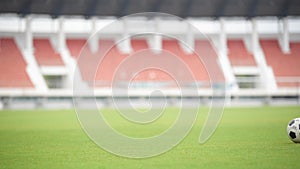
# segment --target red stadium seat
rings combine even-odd
[[[121,77],[116,77],[114,74],[120,64],[127,58],[145,49],[149,49],[147,53],[151,59],[152,55],[162,55],[163,58],[163,54],[152,53],[145,39],[133,39],[131,42],[132,52],[128,54],[123,54],[114,44],[114,40],[100,40],[98,51],[93,53],[87,45],[84,49],[83,47],[86,42],[84,39],[70,39],[66,42],[72,56],[77,59],[80,54],[84,59],[81,58],[78,64],[83,79],[93,85],[95,78],[96,84],[109,84],[116,78],[115,80],[123,81]],[[204,65],[195,53],[190,54],[186,54],[180,46],[178,40],[163,40],[162,46],[165,51],[172,53],[175,57],[179,57],[188,66],[196,80],[200,82],[209,83],[210,79]],[[217,62],[217,55],[211,45],[208,41],[196,41],[196,50],[200,55],[201,58],[205,60],[208,65],[212,67],[214,77],[217,77],[218,81],[224,81],[224,76]],[[129,71],[124,71],[122,75],[127,82],[129,80],[139,82],[164,82],[173,81],[172,77],[165,72],[157,69],[152,69],[150,70],[145,70],[136,75],[129,74]],[[94,68],[97,67],[96,74]],[[102,59],[99,57],[104,56]]]
[[[81,50],[84,46],[87,41],[85,40],[87,39],[67,39],[66,42],[68,48],[72,57],[77,58],[79,55]]]
[[[64,65],[63,61],[59,53],[56,52],[51,45],[49,39],[35,39],[33,40],[34,50],[34,54],[36,58],[38,64],[42,66],[59,66]]]
[[[249,52],[247,50],[242,40],[228,40],[227,45],[228,43],[228,56],[232,66],[256,66],[256,63],[253,55]]]
[[[12,38],[2,38],[0,41],[0,87],[11,88],[30,88],[34,87],[26,71],[26,66],[27,66],[20,51]]]
[[[299,78],[300,76],[300,43],[298,42],[294,42],[290,43],[290,54],[284,54],[281,50],[277,40],[261,40],[260,43],[264,52],[266,58],[267,64],[271,66],[275,75],[276,78],[288,77],[292,77],[292,78],[296,77]],[[299,84],[295,83],[286,83],[278,81],[278,83],[277,83],[279,87],[290,86],[299,86]]]

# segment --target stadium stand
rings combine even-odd
[[[67,39],[66,43],[72,57],[76,59],[81,59],[78,62],[78,66],[83,80],[87,81],[90,85],[94,85],[94,79],[96,80],[97,85],[105,84],[109,84],[111,82],[113,77],[113,73],[117,66],[120,61],[126,56],[120,52],[114,44],[114,41],[110,39],[100,40],[98,46],[98,51],[92,52],[87,42],[87,40],[83,39]],[[95,66],[99,69],[94,70]],[[101,57],[104,56],[106,57]]]
[[[207,83],[209,80],[209,78],[208,73],[207,73],[203,64],[199,58],[195,53],[191,54],[186,54],[182,49],[180,46],[178,41],[174,40],[163,40],[163,49],[169,51],[180,58],[181,59],[188,65],[197,81],[202,81]],[[199,49],[199,46],[196,45],[196,49]],[[205,49],[205,51],[207,50],[209,49]],[[200,51],[202,51],[201,48]],[[200,57],[202,57],[201,55]]]
[[[166,82],[174,80],[172,79],[173,78],[161,70],[155,69],[147,69],[145,70],[144,70],[135,75],[131,75],[131,78],[133,79],[127,79],[130,80],[136,83],[141,82],[139,83],[148,82]],[[155,57],[163,57],[163,54],[155,53],[150,49],[146,39],[132,39],[131,41],[131,45],[133,50],[130,55],[132,54],[136,54],[137,53],[142,52],[148,56],[146,57],[154,57],[154,55],[158,55]]]
[[[67,39],[66,42],[68,48],[70,52],[70,54],[72,57],[77,59],[79,56],[80,52],[84,45],[85,45],[86,41],[85,39]]]
[[[7,88],[32,88],[34,87],[26,71],[26,63],[24,60],[21,52],[15,43],[13,38],[1,38],[0,41],[0,87]]]
[[[48,66],[60,66],[64,64],[62,59],[59,53],[55,51],[50,42],[49,39],[35,39],[33,40],[34,50],[34,54],[39,65]]]
[[[0,99],[9,100],[10,98],[31,97],[36,101],[40,97],[58,99],[63,98],[72,99],[72,87],[74,83],[74,77],[81,75],[78,82],[84,86],[95,87],[96,97],[103,99],[110,99],[111,82],[116,82],[122,90],[129,81],[133,84],[132,97],[145,97],[146,92],[138,90],[150,90],[161,87],[168,92],[167,97],[179,97],[173,84],[174,79],[166,72],[154,68],[143,70],[137,73],[131,72],[135,66],[151,62],[151,59],[161,59],[155,62],[161,62],[174,68],[179,78],[184,76],[181,69],[175,64],[162,59],[172,54],[189,68],[196,80],[196,84],[189,82],[184,87],[198,86],[200,97],[210,99],[211,95],[211,79],[218,88],[226,87],[233,98],[268,99],[289,97],[300,102],[300,71],[299,67],[300,59],[300,30],[295,27],[300,23],[298,18],[284,18],[280,20],[276,18],[235,18],[209,19],[193,18],[185,19],[197,27],[199,32],[186,25],[184,21],[168,18],[134,17],[119,23],[111,29],[102,29],[106,24],[116,21],[115,18],[64,17],[54,18],[47,16],[39,16],[31,15],[23,17],[16,15],[0,15],[0,22],[3,26],[0,29],[1,46],[0,57]],[[138,59],[124,69],[115,74],[121,64],[136,56],[142,56],[144,60]],[[169,36],[159,34],[154,36],[146,33],[154,30]],[[181,43],[182,39],[188,43],[194,51],[188,49]],[[129,36],[122,44],[115,42]],[[138,31],[146,32],[145,35],[134,35]],[[193,93],[183,97],[199,97]],[[77,65],[80,71],[74,71]],[[170,37],[180,37],[180,40]],[[98,28],[103,30],[97,33]],[[285,52],[290,48],[290,53]],[[278,25],[279,29],[273,25]]]
[[[210,76],[209,77],[205,76],[205,79],[198,79],[201,80],[206,80],[204,81],[210,80],[207,78],[209,78],[215,82],[224,82],[225,80],[224,74],[220,67],[220,65],[218,61],[218,56],[215,49],[214,48],[210,42],[206,40],[196,40],[195,45],[195,50],[202,60],[206,67],[204,68],[209,69]],[[201,69],[202,72],[207,71],[202,68]],[[201,73],[202,75],[205,73]]]
[[[267,64],[271,66],[277,79],[284,78],[295,78],[300,77],[300,71],[299,67],[300,59],[300,43],[298,42],[291,42],[290,45],[290,53],[286,54],[282,52],[279,45],[277,40],[261,40],[260,43],[264,52],[266,58]],[[289,82],[291,83],[277,81],[278,87],[282,87],[293,86],[295,87],[299,85],[298,82]]]
[[[114,44],[113,40],[99,40],[99,49],[94,54],[90,49],[88,45],[81,51],[81,57],[85,57],[90,59],[84,59],[78,63],[84,80],[89,81],[93,81],[93,75],[91,68],[94,66],[90,66],[99,60],[101,55],[105,55],[101,62],[98,66],[98,68],[95,80],[100,84],[106,84],[110,83],[113,79],[113,74],[119,64],[132,54],[140,51],[149,49],[147,53],[151,57],[150,55],[160,55],[151,52],[147,43],[146,39],[135,39],[131,41],[131,45],[133,49],[132,53],[126,54],[121,53],[119,49]],[[198,81],[201,81],[205,83],[209,83],[209,77],[207,72],[203,64],[199,58],[196,53],[190,54],[186,54],[180,46],[177,40],[163,40],[163,50],[170,52],[177,56],[185,62],[189,67]],[[123,72],[123,75],[126,80],[130,80],[137,81],[155,81],[159,82],[164,81],[171,81],[172,79],[170,76],[163,72],[158,70],[145,70],[135,77],[131,77],[134,75],[129,75],[128,72]],[[207,42],[197,41],[196,44],[196,49],[199,49],[200,57],[204,57],[208,56],[210,64],[213,64],[216,69],[217,67],[216,74],[221,74],[219,77],[220,80],[224,80],[223,74],[219,68],[217,61],[217,55],[213,51],[212,47],[207,40]],[[79,56],[80,52],[77,48],[81,49],[84,45],[86,40],[81,39],[73,40],[67,39],[67,45],[71,54],[75,58]],[[103,52],[108,51],[107,54]],[[213,54],[213,57],[210,56]]]
[[[228,49],[228,56],[232,66],[256,66],[255,60],[253,55],[247,50],[243,42],[243,40],[229,40],[227,41]]]
[[[132,39],[131,42],[133,50],[136,52],[140,50],[149,49],[149,47],[146,40],[144,39]]]
[[[100,40],[99,42],[99,46],[98,57],[96,57],[97,61],[100,60],[102,61],[97,65],[96,75],[95,79],[99,85],[99,83],[105,84],[109,83],[113,80],[114,76],[113,75],[118,66],[128,55],[121,52],[116,45],[112,39],[107,39],[105,40]]]

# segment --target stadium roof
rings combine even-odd
[[[211,17],[215,18],[222,17],[229,17],[233,16],[250,18],[258,16],[274,16],[278,17],[293,16],[300,16],[300,0],[0,0],[0,13],[16,13],[25,16],[29,14],[48,14],[54,17],[57,17],[61,15],[81,15],[86,17],[97,16],[123,16],[135,13],[144,12],[162,12],[172,14],[181,17]]]

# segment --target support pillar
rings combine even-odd
[[[282,21],[282,26],[283,28],[279,39],[283,53],[290,53],[289,38],[289,34],[288,19],[286,18],[285,17]]]
[[[95,17],[94,16],[91,20],[92,25],[90,38],[89,39],[89,46],[92,52],[95,53],[97,52],[99,47],[98,40],[97,30],[96,26],[97,18]]]
[[[58,51],[62,51],[65,47],[65,39],[64,28],[63,24],[64,26],[64,18],[62,17],[61,16],[58,20],[58,38],[57,36],[58,40]]]
[[[220,41],[219,45],[219,49],[221,52],[222,53],[226,55],[227,55],[227,37],[225,28],[225,24],[224,19],[221,18],[220,21],[220,30],[219,43]]]
[[[253,52],[257,51],[258,49],[258,45],[259,47],[258,42],[259,42],[258,37],[257,25],[257,21],[254,19],[252,19],[252,30],[251,43],[251,47]]]
[[[195,46],[194,40],[195,42],[193,28],[191,24],[187,21],[186,22],[186,30],[185,43],[187,44],[181,44],[181,46],[186,53],[189,54],[193,53],[194,49],[194,44]]]
[[[123,29],[120,41],[116,42],[118,43],[117,45],[119,48],[121,52],[126,53],[130,53],[131,51],[131,40],[128,28],[129,27],[128,25],[128,21],[125,19],[122,20],[123,25]]]
[[[154,53],[160,53],[162,48],[162,37],[159,32],[160,32],[159,30],[159,26],[160,20],[159,18],[155,18],[154,23],[154,27],[153,36],[150,37],[149,41],[149,45],[151,49]]]
[[[25,50],[28,51],[33,51],[33,43],[32,30],[31,26],[32,18],[31,16],[26,16],[25,21]]]

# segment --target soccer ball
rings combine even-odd
[[[300,143],[300,118],[296,118],[292,120],[288,123],[287,130],[287,132],[290,139],[295,143]]]

